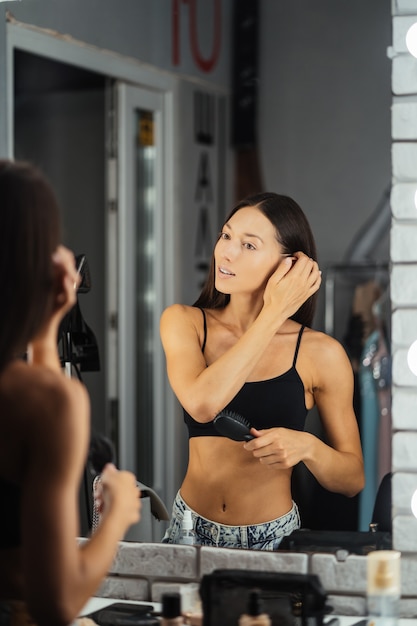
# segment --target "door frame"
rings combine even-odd
[[[118,244],[118,317],[119,411],[119,444],[120,458],[124,468],[136,471],[136,437],[140,435],[140,424],[141,417],[137,412],[134,392],[137,381],[135,346],[136,346],[135,297],[133,286],[136,282],[135,240],[136,222],[134,189],[135,185],[134,138],[135,134],[134,115],[136,109],[145,109],[153,112],[155,125],[154,139],[157,156],[155,173],[156,205],[159,210],[164,189],[164,153],[163,98],[160,92],[122,82],[116,84],[117,96],[119,193],[118,198],[119,227],[117,232]],[[165,419],[163,399],[160,393],[163,383],[165,368],[165,361],[159,339],[159,317],[162,312],[165,287],[164,263],[165,259],[164,240],[164,216],[162,211],[156,210],[154,216],[155,252],[153,261],[155,276],[155,306],[153,314],[153,325],[155,333],[153,340],[153,421],[152,425],[154,434],[152,442],[153,474],[153,482],[150,486],[160,493],[164,489],[163,462],[167,443],[164,436]]]

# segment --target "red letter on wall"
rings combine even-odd
[[[207,73],[211,72],[215,66],[218,60],[220,52],[221,36],[221,9],[220,0],[212,0],[214,16],[213,23],[213,42],[211,54],[208,58],[204,58],[201,54],[198,40],[197,17],[197,0],[172,0],[172,61],[173,65],[180,65],[180,7],[181,1],[189,6],[189,39],[191,51],[194,62],[199,69]]]

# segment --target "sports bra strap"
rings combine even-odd
[[[203,342],[201,350],[202,350],[202,353],[204,353],[207,337],[207,323],[206,316],[205,312],[203,308],[199,307],[203,315],[203,320],[204,327],[203,325],[204,331],[204,335]]]
[[[298,353],[302,335],[305,327],[306,326],[302,325],[299,332],[293,361],[293,366],[295,369]]]

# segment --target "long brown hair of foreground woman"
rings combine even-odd
[[[89,445],[89,399],[85,388],[79,381],[65,377],[61,368],[57,347],[59,322],[75,303],[78,281],[73,254],[61,245],[58,206],[50,186],[40,172],[29,164],[0,160],[0,265],[2,269],[0,325],[0,621],[7,624],[36,623],[40,625],[64,626],[72,622],[105,576],[116,553],[117,545],[130,525],[138,521],[141,507],[135,476],[109,465],[103,470],[101,502],[102,523],[93,537],[82,546],[77,545],[79,530],[78,493]],[[28,352],[27,362],[18,356]]]
[[[363,462],[357,423],[353,409],[353,377],[351,365],[343,348],[334,338],[311,329],[316,295],[321,282],[313,236],[305,215],[296,202],[289,197],[272,193],[262,193],[241,201],[227,218],[217,241],[207,282],[194,306],[172,305],[165,310],[161,319],[161,337],[165,352],[170,383],[184,410],[184,417],[189,433],[189,461],[186,475],[174,503],[171,524],[162,541],[176,543],[179,539],[181,520],[186,509],[191,509],[198,544],[276,550],[283,537],[300,526],[297,504],[292,501],[291,476],[294,465],[302,462],[326,489],[352,497],[364,486]],[[219,435],[213,423],[215,416],[225,409],[239,414],[252,424],[253,440],[243,444]],[[315,404],[318,408],[326,436],[326,443],[304,429],[306,414]]]

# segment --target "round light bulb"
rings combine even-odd
[[[417,340],[411,344],[411,345],[408,351],[407,356],[407,362],[410,369],[412,373],[416,376],[417,376]]]
[[[417,58],[417,23],[416,21],[408,30],[406,36],[406,44],[407,48],[411,55]]]
[[[413,57],[417,57],[417,22],[415,22],[409,28],[405,37],[405,43],[409,52]]]
[[[417,518],[417,489],[413,494],[411,500],[411,509],[414,516],[415,517]]]

